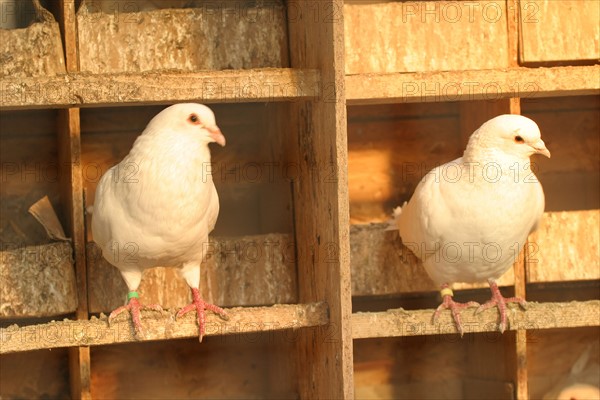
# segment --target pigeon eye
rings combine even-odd
[[[514,141],[517,143],[523,143],[525,142],[523,138],[520,136],[518,135],[514,137]]]
[[[189,121],[194,124],[198,124],[199,122],[199,117],[195,114],[191,114],[188,118]]]

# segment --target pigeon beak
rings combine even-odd
[[[540,139],[539,141],[532,145],[533,149],[535,150],[535,154],[540,154],[545,156],[549,158],[551,157],[551,155],[544,142]]]
[[[215,142],[222,146],[226,146],[226,140],[220,129],[215,125],[215,126],[205,128],[208,130],[210,136],[213,140]]]

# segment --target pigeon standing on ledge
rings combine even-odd
[[[507,298],[502,296],[496,282],[515,262],[530,233],[535,230],[544,210],[545,199],[542,187],[531,169],[530,156],[537,153],[550,158],[550,153],[541,138],[540,130],[534,121],[519,115],[501,115],[486,122],[472,134],[462,157],[433,169],[420,181],[410,201],[393,212],[403,242],[422,262],[427,272],[434,282],[440,286],[443,301],[434,314],[434,322],[443,309],[451,310],[457,328],[462,335],[464,331],[460,320],[460,310],[472,306],[479,306],[477,312],[497,306],[500,313],[499,331],[503,332],[506,327],[506,303],[516,302],[525,307],[525,300],[517,297]],[[455,282],[473,283],[488,280],[492,294],[491,300],[480,306],[476,302],[458,303],[454,301],[450,285]]]
[[[143,335],[140,309],[146,307],[141,305],[137,291],[144,270],[152,267],[165,266],[177,267],[192,291],[192,303],[179,311],[177,317],[195,309],[197,313],[200,342],[205,332],[205,308],[227,318],[226,312],[219,307],[205,302],[199,294],[200,274],[200,265],[206,253],[209,233],[214,228],[219,210],[219,200],[210,172],[210,151],[207,144],[215,142],[224,147],[225,138],[216,124],[214,114],[208,107],[198,104],[178,104],[167,108],[155,116],[136,140],[129,154],[118,164],[110,169],[102,176],[96,191],[92,221],[93,240],[101,247],[104,258],[119,269],[129,289],[128,304],[113,311],[109,317],[109,321],[122,312],[128,311],[131,315],[136,334]],[[161,310],[159,305],[146,306],[156,310]]]

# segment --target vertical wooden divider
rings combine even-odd
[[[515,333],[514,368],[513,372],[516,385],[516,399],[529,399],[528,386],[527,353],[527,331],[524,329],[518,329]],[[507,0],[506,6],[507,14],[507,20],[509,56],[509,67],[518,67],[520,58],[520,48],[521,36],[520,21],[521,15],[520,10],[521,4],[520,0]],[[526,264],[528,256],[526,249],[529,247],[527,245],[514,268],[515,284],[515,296],[526,298]],[[521,114],[520,97],[509,99],[509,112],[512,114]]]
[[[301,0],[287,3],[291,67],[296,68],[317,68],[321,72],[320,95],[316,100],[296,102],[290,105],[291,156],[298,162],[300,173],[293,186],[296,249],[298,265],[299,302],[325,301],[329,305],[329,325],[315,329],[304,329],[299,333],[297,343],[297,375],[299,395],[303,399],[353,399],[353,366],[351,320],[351,298],[349,244],[349,208],[347,178],[347,128],[344,86],[344,61],[343,0],[314,1]]]
[[[78,303],[76,314],[77,319],[88,319],[87,272],[85,248],[85,220],[84,216],[83,181],[81,166],[81,142],[80,115],[79,108],[59,109],[58,124],[57,128],[61,184],[61,196],[68,225],[68,233],[72,239],[76,276]],[[91,399],[90,347],[85,347],[69,348],[69,362],[71,393],[71,397],[75,399]],[[67,72],[75,72],[79,71],[77,40],[77,32],[74,0],[60,0],[60,24],[64,47]]]

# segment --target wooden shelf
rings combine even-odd
[[[175,312],[166,311],[162,313],[151,311],[142,311],[142,323],[145,329],[145,338],[135,338],[130,317],[118,316],[109,327],[107,317],[103,315],[99,318],[93,317],[89,320],[66,320],[22,327],[15,325],[0,329],[0,354],[32,350],[79,346],[93,346],[131,342],[165,340],[198,337],[198,330],[195,313],[190,313],[178,320],[174,318]],[[207,313],[206,324],[206,336],[274,331],[286,329],[295,329],[325,325],[329,322],[327,304],[317,303],[290,305],[276,305],[268,307],[227,308],[230,320],[226,321],[211,313]]]
[[[385,337],[414,336],[448,334],[454,334],[458,333],[449,311],[441,314],[436,324],[432,324],[433,309],[408,311],[400,309],[381,312],[368,312],[356,313],[352,314],[353,334],[353,339]],[[508,314],[508,330],[535,330],[544,329],[600,326],[600,299],[583,302],[553,303],[543,303],[529,302],[526,310],[522,310],[516,305],[509,305]],[[474,309],[464,310],[461,315],[466,333],[497,332],[497,326],[499,318],[498,309],[492,308],[474,316]]]
[[[399,73],[366,73],[346,76],[346,96],[348,105],[422,102],[436,102],[474,100],[494,100],[517,97],[524,98],[595,94],[600,93],[600,64],[591,66],[578,66],[543,68],[530,68],[518,67],[505,69],[456,71]]]
[[[84,107],[121,106],[160,104],[167,104],[176,102],[195,101],[206,103],[231,102],[262,102],[285,101],[317,98],[320,94],[320,75],[317,69],[268,68],[263,69],[208,71],[189,73],[168,71],[137,73],[93,74],[85,73],[71,73],[59,76],[28,78],[3,79],[0,90],[0,105],[4,110],[23,109]]]

